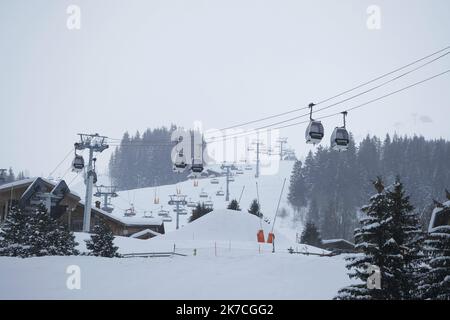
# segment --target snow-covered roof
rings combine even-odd
[[[94,206],[92,206],[92,210],[93,210],[99,213],[123,224],[129,226],[155,225],[159,226],[163,224],[163,222],[161,218],[147,217],[135,217],[137,216],[129,217],[119,216],[105,211]],[[86,202],[80,201],[80,205],[84,206]]]
[[[30,185],[26,191],[25,190],[24,195],[32,185],[37,179],[40,179],[51,186],[55,187],[59,185],[63,180],[56,181],[54,180],[50,180],[45,178],[39,177],[33,177],[31,178],[27,178],[8,183],[6,184],[0,185],[0,191],[12,188],[18,188],[29,184]],[[69,189],[69,193],[74,196],[81,198],[79,194]]]
[[[8,189],[18,187],[34,182],[37,178],[38,177],[33,177],[35,178],[28,178],[0,185],[0,191],[6,189]],[[46,179],[43,179],[44,181],[53,185],[55,185],[54,183]]]
[[[150,229],[145,229],[143,230],[138,232],[131,235],[129,236],[132,238],[137,238],[144,235],[149,234],[153,234],[151,235],[158,236],[162,234],[157,232],[156,232]]]
[[[352,246],[354,246],[354,244],[347,240],[343,239],[329,239],[325,240],[322,240],[322,243],[325,244],[331,244],[335,243],[344,242]]]

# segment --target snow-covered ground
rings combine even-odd
[[[0,257],[0,299],[111,299],[115,298],[122,299],[332,299],[338,289],[349,283],[342,257],[331,258],[296,255],[284,253],[265,253],[261,254],[230,256],[219,256],[203,255],[184,257],[162,258],[136,258],[118,259],[98,258],[85,256],[71,257],[48,257],[23,259]],[[81,276],[81,290],[69,290],[65,284],[69,276],[66,271],[70,265],[80,266]]]
[[[167,204],[170,199],[169,196],[175,194],[178,190],[183,194],[187,196],[186,200],[194,202],[210,200],[214,203],[214,209],[225,209],[229,203],[225,201],[225,196],[217,196],[216,193],[219,189],[225,192],[226,186],[225,177],[219,177],[219,184],[211,184],[212,178],[198,179],[198,186],[194,186],[194,180],[183,181],[177,184],[123,191],[119,192],[119,197],[111,199],[115,208],[113,215],[123,216],[124,210],[129,208],[132,202],[137,212],[136,218],[142,218],[145,211],[147,216],[151,214],[157,218],[158,212],[161,208],[171,211],[173,222],[165,222],[166,231],[175,230],[176,223],[175,215],[173,212],[173,207]],[[264,215],[273,221],[284,178],[287,178],[286,184],[279,209],[284,208],[288,213],[293,214],[287,200],[289,181],[294,161],[280,161],[279,168],[277,174],[271,175],[262,175],[257,179],[255,179],[255,167],[251,170],[244,170],[242,175],[238,174],[234,176],[235,181],[230,183],[230,199],[239,199],[242,191],[244,187],[240,204],[241,209],[245,211],[248,209],[253,199],[257,199],[256,182],[258,182],[259,194],[261,209]],[[296,232],[300,231],[292,223],[292,216],[290,215],[285,219],[277,218],[276,227],[277,231],[284,234],[294,240]],[[180,216],[180,226],[186,226],[192,208],[188,208],[189,215]],[[208,194],[208,198],[200,198],[199,195],[203,190]],[[159,199],[160,204],[153,204],[155,193]]]
[[[276,251],[272,254],[272,244],[257,244],[256,233],[260,226],[260,219],[247,213],[228,210],[216,210],[191,223],[183,228],[149,240],[142,240],[117,236],[115,242],[121,253],[133,253],[173,251],[175,245],[176,252],[187,255],[156,258],[131,258],[113,259],[85,256],[63,257],[44,257],[23,259],[0,257],[0,299],[92,299],[96,298],[109,299],[115,298],[126,299],[332,299],[339,289],[349,284],[343,256],[329,257],[310,256],[288,253],[287,249],[291,246],[298,250],[319,253],[324,252],[317,248],[296,244],[282,235],[276,236]],[[67,271],[71,265],[79,266],[81,289],[68,290],[66,283],[70,275]],[[85,251],[84,240],[90,237],[86,234],[77,232],[76,237],[81,251]],[[268,223],[262,223],[266,236],[271,227]]]
[[[272,229],[275,211],[283,179],[290,176],[293,162],[282,161],[278,175],[260,177],[258,181],[262,211],[272,222],[268,223],[247,212],[250,202],[256,198],[256,187],[253,170],[237,176],[231,186],[231,199],[239,198],[242,188],[246,186],[241,201],[242,211],[225,210],[227,203],[224,198],[215,195],[217,190],[224,187],[224,178],[219,178],[220,185],[212,185],[210,179],[201,179],[197,188],[191,180],[175,185],[157,187],[157,194],[166,211],[170,208],[167,204],[169,194],[174,194],[177,188],[187,195],[188,200],[198,201],[201,190],[208,192],[214,202],[214,211],[191,223],[187,223],[188,215],[181,217],[181,228],[175,231],[175,223],[166,223],[166,234],[147,240],[124,237],[116,237],[115,241],[120,253],[176,252],[186,255],[155,258],[135,258],[111,259],[86,256],[64,257],[44,257],[24,259],[0,257],[0,299],[90,299],[94,298],[149,299],[332,299],[339,289],[351,283],[347,275],[344,256],[326,257],[288,253],[288,248],[310,253],[325,253],[322,249],[296,243],[295,236],[299,229],[292,222],[292,215],[278,218],[274,229],[275,237],[275,254],[271,243],[258,244],[256,234],[262,227],[266,237]],[[124,206],[132,202],[138,210],[137,219],[143,219],[143,210],[152,211],[155,217],[161,205],[153,205],[154,187],[121,192],[119,197],[115,199],[116,209],[114,214],[121,215],[120,202]],[[78,266],[80,270],[81,289],[68,290],[66,283],[70,275],[66,271],[70,265]],[[89,235],[77,232],[76,237],[81,252],[86,251],[85,242]],[[280,205],[289,211],[286,188]]]

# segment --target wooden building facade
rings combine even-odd
[[[0,185],[0,225],[4,222],[11,207],[18,206],[22,209],[23,214],[33,214],[37,205],[42,204],[46,207],[51,216],[59,220],[66,225],[71,231],[78,232],[82,232],[84,211],[84,204],[81,200],[80,196],[70,190],[64,180],[57,182],[52,181],[41,178],[31,178]],[[98,219],[104,219],[114,234],[118,236],[130,236],[137,234],[136,238],[147,239],[165,232],[163,221],[157,218],[121,217],[105,211],[93,206],[91,210],[91,227],[98,223]],[[151,232],[142,232],[149,229]]]

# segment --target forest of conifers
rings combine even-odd
[[[368,136],[356,146],[352,142],[347,152],[338,152],[319,146],[315,152],[310,152],[303,163],[299,161],[294,165],[289,192],[289,201],[295,209],[297,218],[305,222],[309,220],[318,226],[324,239],[341,238],[353,240],[353,230],[357,225],[359,208],[368,202],[371,195],[375,193],[372,183],[378,175],[382,177],[386,186],[393,183],[398,176],[404,184],[411,201],[421,218],[424,227],[428,224],[433,207],[433,199],[442,200],[445,194],[445,188],[450,188],[450,142],[441,139],[437,140],[426,140],[422,137],[403,137],[395,135],[391,137],[388,135],[382,140],[377,137]]]

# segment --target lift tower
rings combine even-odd
[[[97,192],[93,195],[96,197],[103,198],[103,205],[101,209],[109,213],[113,212],[113,208],[111,204],[111,198],[115,198],[119,195],[116,193],[117,187],[115,186],[109,186],[99,185],[101,186],[97,186]]]
[[[106,142],[107,137],[98,135],[98,133],[94,134],[90,134],[78,133],[80,140],[74,144],[76,150],[80,150],[81,151],[85,149],[89,149],[89,160],[86,172],[85,182],[86,186],[85,202],[83,222],[83,232],[90,232],[90,227],[92,199],[93,184],[94,176],[93,160],[94,152],[101,153],[110,146]]]
[[[226,194],[225,201],[229,201],[229,184],[231,181],[231,174],[230,170],[233,166],[234,168],[233,164],[222,163],[221,168],[222,170],[226,170]]]
[[[176,212],[176,229],[179,229],[179,216],[187,214],[187,212],[183,209],[185,208],[180,208],[180,205],[184,207],[187,203],[186,199],[186,195],[183,195],[178,193],[173,195],[169,195],[170,199],[167,203],[172,206],[174,205],[176,207],[173,212]]]

